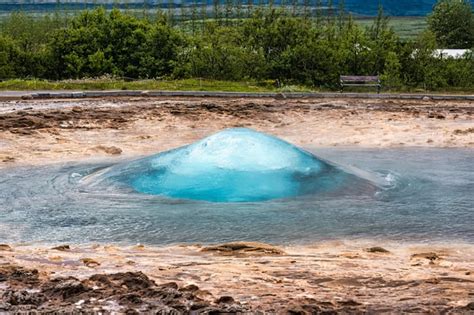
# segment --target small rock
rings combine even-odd
[[[281,93],[277,93],[275,96],[275,99],[280,100],[285,99],[287,98],[285,94]]]
[[[418,259],[416,258],[429,259],[427,260],[434,261],[440,259],[440,258],[436,253],[432,252],[427,252],[429,253],[421,253],[413,254],[411,257],[411,259]]]
[[[0,251],[11,251],[13,250],[9,245],[5,244],[0,244]]]
[[[216,300],[216,303],[219,304],[230,304],[235,302],[234,298],[230,296],[222,296]]]
[[[141,272],[127,272],[123,273],[119,273],[105,276],[105,278],[101,282],[107,284],[107,282],[117,283],[121,287],[125,286],[130,290],[135,291],[150,288],[155,286],[155,282],[147,277],[146,275]],[[177,288],[178,287],[175,282],[173,288]]]
[[[391,252],[381,247],[377,246],[375,247],[371,247],[366,249],[367,252],[374,253],[389,253]]]
[[[194,292],[199,290],[199,287],[198,286],[194,284],[189,284],[191,285],[188,285],[180,289],[180,291],[187,291]]]
[[[39,273],[37,269],[29,269],[18,266],[11,265],[1,266],[0,264],[0,277],[3,278],[3,281],[9,280],[13,280],[25,284],[32,285],[38,283],[39,279]]]
[[[301,305],[297,305],[291,304],[285,309],[285,313],[287,314],[296,315],[302,315],[309,314]]]
[[[113,155],[118,155],[122,153],[122,149],[119,148],[115,146],[108,146],[98,145],[100,146],[96,146],[95,149],[98,150],[104,151],[105,153]]]
[[[286,253],[278,248],[274,246],[268,244],[256,242],[232,242],[218,245],[205,247],[200,250],[205,251],[217,252],[227,254],[261,254],[282,255]]]
[[[31,293],[25,290],[19,291],[14,291],[8,290],[10,291],[5,292],[2,298],[12,305],[33,305],[37,306],[43,303],[46,299],[44,295],[40,293]]]
[[[139,294],[133,293],[129,293],[131,294],[126,294],[120,297],[119,300],[121,303],[132,304],[141,304],[143,301],[140,296]]]
[[[100,266],[100,263],[95,260],[91,258],[83,258],[79,260],[81,261],[81,262],[88,267],[95,267]]]
[[[425,101],[431,100],[431,97],[427,96],[425,96],[421,99]]]
[[[205,308],[208,307],[209,303],[208,302],[200,301],[195,301],[194,303],[193,301],[190,307],[190,310],[193,311],[200,310]],[[192,315],[195,312],[191,312]],[[201,314],[201,312],[196,313],[199,314]]]
[[[57,246],[50,249],[54,250],[63,251],[68,251],[70,250],[70,246],[68,245],[61,245],[59,246]]]
[[[5,156],[7,157],[3,158],[2,162],[8,163],[10,162],[14,162],[16,159],[15,158],[10,156]]]
[[[200,290],[193,292],[195,296],[199,298],[204,300],[207,299],[211,299],[213,297],[212,293],[207,290]]]
[[[170,288],[176,290],[178,289],[178,284],[175,282],[167,282],[169,283],[160,284],[159,287],[162,288]]]
[[[42,293],[49,297],[47,298],[54,297],[59,297],[65,300],[80,295],[85,292],[91,290],[77,279],[72,277],[68,278],[59,278],[51,280],[43,285],[42,289]]]
[[[74,304],[77,305],[79,305],[77,306],[84,304],[85,300],[79,300],[79,301]]]
[[[456,135],[466,135],[470,133],[474,133],[474,128],[469,128],[467,129],[463,130],[461,129],[457,129],[453,131],[455,132],[452,132]]]
[[[349,300],[337,302],[340,304],[346,306],[357,306],[362,304],[352,299],[349,299]]]

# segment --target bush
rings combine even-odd
[[[440,59],[432,53],[440,42],[466,42],[457,31],[445,38],[439,31],[427,31],[411,42],[402,42],[388,25],[388,20],[381,9],[372,27],[362,28],[343,14],[312,18],[307,14],[302,17],[295,16],[284,10],[271,8],[266,10],[258,9],[250,13],[248,18],[219,20],[193,21],[191,30],[187,30],[185,22],[183,27],[170,25],[169,19],[160,13],[155,20],[147,16],[143,18],[116,10],[108,11],[101,8],[91,11],[84,11],[73,17],[48,16],[37,18],[15,13],[0,24],[0,78],[20,78],[33,77],[45,79],[67,79],[90,78],[106,76],[139,79],[168,77],[173,78],[202,78],[239,81],[244,80],[270,80],[285,85],[301,84],[326,88],[338,88],[339,75],[381,75],[385,85],[395,89],[423,87],[427,89],[472,88],[474,80],[474,68],[472,54],[462,59]],[[430,19],[431,28],[437,30],[438,21],[446,20],[443,6],[453,0],[442,0]],[[464,0],[458,5],[463,8],[462,13],[466,15]]]
[[[73,20],[70,26],[57,31],[50,46],[56,63],[56,78],[63,78],[97,77],[106,74],[123,77],[138,78],[147,78],[168,75],[173,72],[173,62],[177,60],[178,50],[183,43],[182,36],[168,25],[161,22],[153,24],[146,20],[122,13],[116,9],[108,13],[103,8],[92,11],[86,11]]]
[[[464,48],[469,49],[474,47],[474,16],[473,9],[469,0],[439,0],[435,7],[433,12],[429,17],[428,21],[430,30],[435,34],[439,45],[444,48]]]

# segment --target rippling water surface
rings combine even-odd
[[[376,189],[352,189],[324,194],[316,194],[263,202],[235,203],[217,203],[172,199],[133,192],[113,186],[90,185],[87,179],[115,163],[75,164],[15,168],[0,170],[0,243],[39,242],[52,243],[63,242],[80,243],[89,242],[144,243],[157,245],[178,243],[221,242],[236,240],[247,240],[277,243],[303,243],[323,240],[369,238],[411,241],[474,241],[474,151],[470,149],[337,149],[312,149],[315,154],[339,165],[345,170],[376,183]]]

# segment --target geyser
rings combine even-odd
[[[215,202],[249,202],[292,197],[313,193],[337,189],[350,175],[332,165],[297,147],[280,139],[247,128],[236,128],[225,130],[183,147],[134,161],[109,170],[106,176],[122,183],[141,193],[165,196],[174,198],[200,200]]]

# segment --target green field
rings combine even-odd
[[[316,90],[307,87],[296,85],[291,85],[279,87],[272,80],[258,82],[254,81],[244,82],[239,82],[212,80],[196,79],[172,80],[140,80],[128,82],[123,80],[115,79],[93,79],[71,80],[56,81],[36,80],[24,80],[16,79],[0,82],[0,90],[155,90],[178,91],[217,91],[240,92],[307,92]]]
[[[402,39],[408,40],[409,39],[413,39],[427,28],[427,24],[426,17],[390,17],[389,24],[400,37]],[[355,20],[358,24],[365,27],[369,27],[373,24],[374,18],[357,17]]]
[[[103,79],[92,79],[70,80],[55,81],[39,80],[24,80],[20,79],[0,81],[0,91],[21,91],[50,90],[89,91],[121,90],[162,91],[197,91],[220,92],[247,92],[251,93],[264,92],[284,93],[299,92],[335,92],[335,90],[298,85],[284,85],[278,88],[274,81],[269,80],[265,81],[230,81],[216,80],[194,79],[172,80],[145,80],[127,81],[119,79]],[[424,93],[428,92],[427,90],[419,88],[400,87],[396,89],[385,87],[381,89],[383,93]],[[429,91],[432,94],[463,94],[472,95],[472,90],[464,88],[449,87],[444,89],[440,89],[436,91]],[[375,88],[369,88],[359,87],[357,88],[346,88],[344,92],[353,92],[376,93]]]

